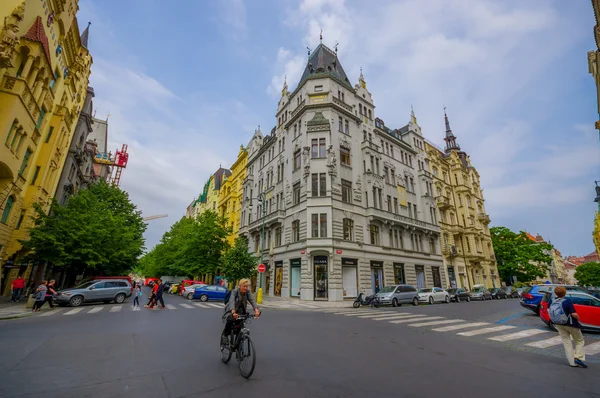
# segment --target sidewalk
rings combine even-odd
[[[32,314],[31,309],[26,309],[27,298],[22,295],[20,302],[16,303],[10,303],[10,297],[0,297],[0,320],[9,319],[21,318],[33,315]]]
[[[300,309],[319,309],[352,308],[353,300],[337,301],[315,301],[301,300],[298,298],[291,298],[267,296],[263,296],[263,302],[262,306],[266,308],[280,308],[291,309],[295,308]]]

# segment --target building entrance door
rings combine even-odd
[[[315,256],[313,260],[314,265],[315,277],[315,294],[314,296],[315,300],[328,300],[328,256]]]
[[[274,292],[275,296],[281,296],[282,285],[283,279],[283,262],[276,262],[275,265],[275,284],[274,288],[275,290]]]
[[[442,284],[441,280],[440,269],[439,267],[432,267],[432,274],[434,287],[437,287],[442,288]]]

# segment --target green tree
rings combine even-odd
[[[230,232],[226,220],[212,211],[206,211],[194,219],[184,217],[172,225],[169,231],[164,234],[160,242],[149,252],[144,255],[140,261],[142,270],[146,276],[177,275],[192,277],[210,273],[215,273],[221,262],[221,255],[228,249],[229,245],[226,239]]]
[[[250,278],[255,271],[256,273],[257,262],[257,258],[248,251],[248,240],[244,237],[237,237],[233,246],[230,250],[226,252],[223,258],[221,270],[223,275],[232,282],[235,282],[243,278]]]
[[[551,264],[552,258],[549,254],[553,246],[546,243],[540,243],[533,241],[527,237],[526,233],[522,231],[516,233],[505,227],[491,227],[490,232],[492,241],[500,275],[503,280],[510,282],[510,277],[516,277],[519,282],[528,282],[546,276],[547,264]]]
[[[600,286],[600,263],[596,262],[589,262],[578,266],[576,269],[574,276],[577,281],[579,285],[586,286]]]
[[[129,199],[127,193],[102,181],[84,190],[79,190],[64,206],[54,202],[50,214],[45,214],[39,205],[35,206],[36,214],[33,227],[31,227],[29,240],[20,242],[31,251],[35,259],[49,261],[56,266],[71,266],[79,272],[86,270],[95,273],[109,275],[121,275],[136,266],[144,247],[143,234],[147,228],[140,213]]]

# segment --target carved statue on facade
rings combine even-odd
[[[19,33],[19,28],[18,24],[23,20],[24,14],[25,2],[23,1],[12,13],[4,18],[4,25],[2,29],[2,39],[0,42],[0,68],[4,67],[8,68],[13,66],[11,61],[17,48],[19,40],[18,31]]]
[[[328,149],[327,150],[327,166],[329,169],[329,174],[333,176],[337,176],[337,160],[334,149],[333,150],[333,145],[329,145]]]
[[[302,151],[302,162],[304,166],[308,165],[310,154],[310,147],[306,146],[305,146]]]
[[[597,107],[600,114],[600,70],[599,66],[598,53],[595,51],[588,51],[588,64],[589,72],[593,77],[595,81],[597,89]]]

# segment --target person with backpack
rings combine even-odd
[[[234,322],[238,319],[240,314],[247,314],[247,304],[250,303],[254,311],[256,317],[260,317],[260,312],[253,295],[249,290],[249,279],[241,279],[238,284],[238,288],[232,290],[228,292],[225,298],[225,303],[226,301],[223,317],[225,322],[225,326],[221,336],[221,342],[224,346],[228,344],[228,336],[230,335]]]
[[[567,359],[571,367],[578,367],[587,368],[585,361],[584,341],[579,321],[579,317],[570,298],[565,299],[566,289],[562,286],[558,286],[553,290],[557,297],[553,300],[549,306],[548,311],[551,320],[561,337]],[[575,342],[575,350],[574,352],[571,337]]]
[[[135,284],[134,293],[135,296],[133,302],[133,307],[140,307],[139,300],[139,299],[142,295],[141,287],[137,283]]]

